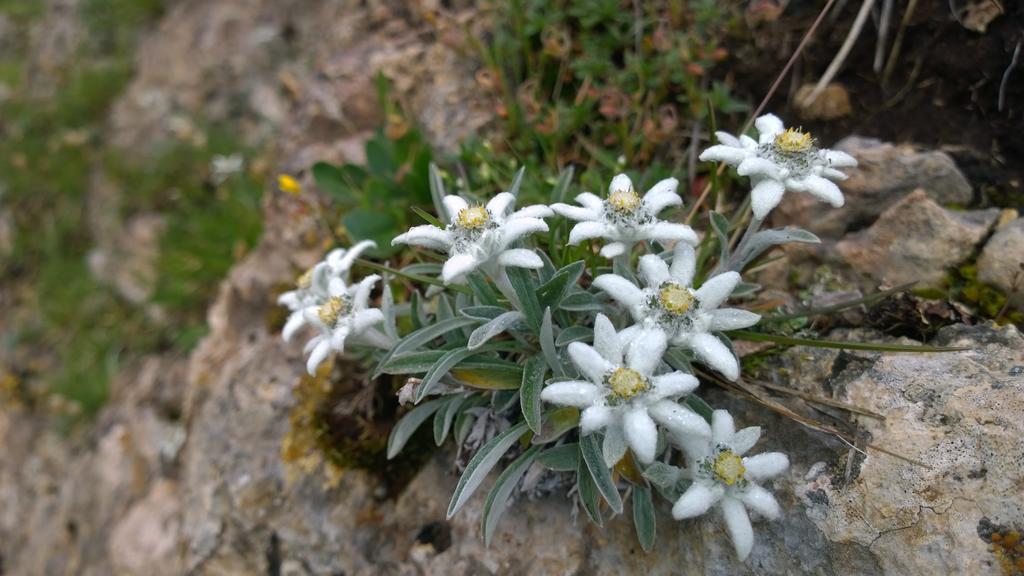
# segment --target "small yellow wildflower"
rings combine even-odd
[[[278,177],[278,185],[280,190],[286,194],[297,195],[301,193],[302,189],[301,184],[292,176],[285,174],[280,174]]]

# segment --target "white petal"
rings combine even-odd
[[[282,330],[282,337],[285,342],[289,341],[294,334],[297,331],[307,323],[301,310],[297,310],[290,314]]]
[[[553,210],[548,206],[540,204],[527,206],[512,213],[508,219],[531,218],[545,218],[553,215]]]
[[[442,198],[442,203],[448,216],[450,221],[454,221],[460,212],[468,208],[468,204],[467,201],[460,197],[455,195],[447,195]]]
[[[695,352],[697,359],[718,372],[730,380],[736,380],[739,376],[739,368],[738,361],[730,350],[715,336],[705,333],[691,335],[688,346]]]
[[[751,449],[757,442],[761,435],[761,428],[757,426],[750,426],[742,429],[736,432],[730,443],[731,448],[736,454],[741,456]]]
[[[789,459],[785,454],[777,452],[765,453],[743,458],[743,464],[746,469],[746,477],[751,480],[756,481],[772,478],[784,472],[789,467]]]
[[[692,411],[670,400],[662,400],[647,408],[649,415],[663,426],[679,440],[704,440],[704,442],[692,444],[692,448],[701,447],[705,449],[692,451],[689,455],[693,458],[700,458],[706,456],[707,442],[711,436],[711,428],[705,420]]]
[[[574,342],[569,344],[568,351],[571,359],[582,375],[595,384],[603,384],[606,374],[615,368],[591,346],[581,342]]]
[[[769,520],[777,520],[781,515],[781,509],[778,503],[772,494],[762,487],[752,483],[748,488],[739,494],[739,498],[746,506],[759,514]]]
[[[666,334],[663,330],[645,330],[640,333],[639,337],[630,343],[625,350],[627,366],[632,369],[649,378],[660,363],[667,346]]]
[[[724,145],[713,145],[702,152],[699,156],[700,160],[706,162],[722,162],[734,166],[738,165],[750,156],[750,152],[738,146]]]
[[[362,333],[371,327],[383,322],[384,318],[383,312],[377,308],[368,308],[355,313],[351,319],[352,332],[356,334]]]
[[[634,190],[633,184],[630,178],[625,173],[620,173],[614,177],[608,188],[609,195],[617,191],[627,191]]]
[[[330,345],[332,349],[340,353],[344,352],[345,344],[347,338],[350,333],[350,329],[346,326],[341,326],[332,332],[330,340]]]
[[[640,257],[638,268],[639,275],[645,286],[652,288],[657,288],[663,283],[669,281],[670,277],[668,265],[658,256],[653,254],[648,254]]]
[[[331,297],[350,296],[350,288],[342,278],[338,277],[333,277],[329,279],[328,288],[328,295]],[[358,286],[352,286],[351,289],[353,292],[358,289]]]
[[[655,240],[664,243],[671,241],[680,241],[695,245],[699,244],[699,238],[692,228],[686,225],[682,224],[659,221],[647,226],[642,229],[642,233],[645,239]]]
[[[746,560],[752,549],[754,540],[752,527],[747,513],[743,503],[736,499],[729,497],[722,499],[720,505],[726,525],[738,557],[740,561]]]
[[[584,221],[575,225],[570,231],[569,240],[569,245],[575,245],[585,240],[601,237],[605,236],[608,232],[608,228],[603,222],[589,221]]]
[[[699,381],[693,375],[687,374],[681,371],[678,371],[667,374],[657,376],[652,379],[653,389],[650,394],[659,399],[668,398],[675,398],[690,393],[698,387]]]
[[[364,309],[368,306],[368,302],[370,294],[375,284],[382,278],[378,274],[373,274],[362,279],[357,286],[352,299],[352,308],[357,311]]]
[[[849,168],[856,167],[858,163],[857,159],[845,152],[836,150],[823,150],[825,159],[831,167],[838,168]]]
[[[836,169],[825,167],[821,167],[820,175],[823,177],[833,181],[843,181],[849,178],[848,175]]]
[[[715,134],[716,140],[721,144],[728,146],[736,147],[740,146],[740,141],[734,136],[726,132],[722,131],[716,131]]]
[[[741,146],[753,152],[759,147],[758,142],[745,134],[739,136],[739,141]]]
[[[323,335],[319,335],[312,338],[304,345],[303,352],[304,355],[308,355],[314,348],[326,339]]]
[[[575,197],[576,202],[589,209],[599,213],[603,211],[604,203],[597,195],[589,192],[583,192]]]
[[[555,213],[572,220],[581,221],[595,221],[600,219],[600,212],[588,208],[558,203],[552,205],[551,208]]]
[[[778,134],[783,132],[785,128],[782,120],[773,114],[766,114],[759,117],[755,120],[755,127],[758,131],[760,144],[765,144],[771,142]]]
[[[298,290],[294,290],[283,293],[278,297],[277,302],[280,305],[288,307],[290,310],[294,311],[302,306]]]
[[[763,177],[773,179],[780,180],[784,177],[782,170],[778,165],[771,161],[760,157],[750,157],[740,163],[737,169],[737,173],[742,176],[757,177]]]
[[[417,245],[436,250],[447,251],[451,244],[451,239],[449,233],[432,225],[421,225],[411,228],[409,231],[394,238],[391,243],[393,245],[400,244]]]
[[[705,311],[709,311],[718,308],[720,304],[726,300],[741,280],[740,276],[737,272],[729,271],[715,276],[705,281],[699,289],[694,294],[700,304],[700,308]]]
[[[566,406],[572,406],[580,408],[585,408],[589,407],[602,398],[605,392],[603,388],[591,383],[583,381],[565,381],[553,383],[545,387],[541,393],[541,399],[550,403]]]
[[[549,229],[547,224],[542,220],[535,218],[517,218],[519,219],[510,220],[503,224],[500,229],[502,236],[502,247],[503,247],[526,235],[538,232],[547,232]]]
[[[317,367],[326,359],[331,350],[331,343],[327,338],[323,339],[313,348],[306,365],[307,371],[311,376],[315,375]]]
[[[785,191],[785,187],[783,183],[777,180],[770,178],[763,178],[751,189],[751,207],[755,217],[762,220],[767,216],[769,212],[777,206],[781,200]]]
[[[730,445],[735,433],[735,427],[733,418],[729,412],[722,409],[713,411],[711,424],[712,436],[712,441],[716,444],[721,444]]]
[[[672,510],[672,515],[676,520],[680,520],[697,517],[707,512],[707,510],[721,498],[720,491],[714,490],[712,486],[703,482],[698,482],[693,483],[679,499],[674,504]]]
[[[496,218],[500,220],[504,219],[506,213],[511,206],[514,206],[516,199],[510,192],[501,192],[493,197],[486,205],[487,211]]]
[[[595,320],[594,327],[594,347],[598,353],[612,365],[620,365],[622,362],[622,353],[623,347],[614,327],[609,319],[603,314],[598,314]]]
[[[580,433],[586,435],[606,427],[612,422],[613,416],[613,412],[609,407],[601,405],[595,405],[583,410],[580,422]]]
[[[760,315],[746,310],[729,308],[715,310],[710,313],[711,319],[708,330],[711,331],[722,331],[735,330],[749,327],[759,323]]]
[[[647,413],[646,408],[636,408],[625,413],[623,417],[623,429],[626,440],[638,460],[643,464],[648,464],[652,462],[655,456],[657,441],[657,426]]]
[[[367,250],[372,249],[377,247],[376,242],[369,240],[364,240],[357,243],[348,250],[343,252],[333,265],[336,269],[336,273],[347,274],[354,262],[361,254]]]
[[[839,207],[843,206],[845,201],[842,193],[838,186],[833,182],[827,179],[817,176],[810,175],[798,180],[790,180],[786,183],[796,191],[804,191],[828,203],[834,207]]]
[[[655,216],[665,208],[672,205],[682,205],[682,200],[676,191],[679,183],[677,179],[673,178],[667,178],[656,183],[643,197],[642,202],[648,213]]]
[[[624,433],[621,426],[617,425],[610,425],[605,428],[605,434],[602,446],[602,455],[606,466],[610,468],[619,462],[625,454],[628,447]]]
[[[466,274],[476,269],[479,264],[476,258],[469,254],[457,254],[449,258],[445,263],[442,270],[442,278],[445,284],[462,283]]]
[[[508,266],[535,269],[543,268],[543,262],[539,256],[532,250],[526,249],[508,249],[501,254],[498,259],[498,263],[503,266]]]
[[[696,256],[694,248],[687,243],[680,242],[674,247],[673,259],[670,271],[670,275],[675,281],[684,286],[690,286],[695,273],[696,263]]]
[[[612,242],[603,246],[600,251],[600,255],[605,258],[611,259],[626,253],[627,251],[627,247],[625,243],[621,242]]]
[[[593,285],[606,292],[614,299],[623,305],[631,308],[640,305],[643,300],[643,291],[624,277],[613,274],[606,274],[597,277],[593,282]]]

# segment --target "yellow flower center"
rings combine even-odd
[[[629,399],[647,389],[647,383],[643,376],[636,371],[631,369],[620,367],[615,370],[609,379],[609,384],[614,394],[622,399]]]
[[[333,327],[337,321],[339,316],[346,310],[347,306],[343,298],[336,296],[331,298],[323,305],[319,308],[318,313],[319,318],[326,326]]]
[[[804,132],[799,129],[790,128],[776,136],[774,141],[775,147],[784,152],[791,153],[805,152],[811,148],[813,144],[813,139],[809,132]]]
[[[670,284],[659,291],[659,300],[663,308],[669,312],[680,316],[690,310],[695,300],[689,289],[675,284]]]
[[[301,191],[301,184],[293,177],[286,174],[282,174],[278,176],[278,185],[280,190],[285,193],[293,195],[298,195]]]
[[[299,289],[306,289],[311,286],[313,271],[311,268],[297,278],[296,284]]]
[[[730,450],[723,450],[717,457],[713,465],[713,470],[716,475],[721,481],[730,486],[734,485],[744,477],[746,471],[740,456]]]
[[[614,210],[622,212],[634,212],[639,206],[642,201],[632,187],[625,190],[617,190],[610,194],[608,198],[608,203]]]
[[[456,218],[457,223],[462,227],[468,229],[478,229],[486,225],[490,218],[489,214],[483,206],[473,206],[461,210],[458,214]]]

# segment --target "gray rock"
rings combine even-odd
[[[997,230],[985,245],[978,261],[978,279],[997,288],[1005,294],[1009,295],[1013,304],[1019,308],[1024,309],[1024,218],[1018,218]]]
[[[845,261],[857,271],[872,279],[897,284],[916,281],[918,287],[941,287],[950,268],[964,261],[974,253],[976,247],[987,235],[998,217],[999,209],[978,211],[956,212],[942,208],[922,190],[917,190],[890,208],[869,228],[837,243],[836,249]]]
[[[850,178],[839,184],[846,198],[846,205],[839,211],[805,194],[787,194],[772,216],[776,222],[805,228],[825,238],[838,239],[847,231],[868,226],[887,209],[916,189],[921,189],[938,204],[965,206],[972,201],[973,195],[971,187],[950,156],[941,151],[923,150],[907,145],[895,145],[874,139],[851,136],[839,142],[834,148],[853,154],[860,166],[849,172]]]

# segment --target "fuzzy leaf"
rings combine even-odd
[[[479,320],[468,317],[455,317],[425,327],[412,332],[397,342],[380,361],[372,376],[373,379],[383,373],[391,360],[396,356],[416,349],[451,331],[467,326],[477,324]],[[418,302],[417,293],[414,293],[414,300],[413,313],[414,317],[418,316]]]
[[[570,443],[545,450],[537,458],[538,463],[555,472],[566,472],[578,470],[579,460],[579,452],[577,443]]]
[[[540,394],[544,385],[546,370],[544,358],[540,356],[533,356],[527,360],[523,373],[522,384],[520,390],[521,409],[529,428],[535,433],[539,433],[541,429],[542,404]]]
[[[485,547],[489,547],[499,520],[507,508],[511,494],[536,457],[541,447],[537,446],[532,446],[511,463],[499,476],[487,497],[483,510],[481,524]]]
[[[435,210],[441,222],[446,224],[450,222],[444,207],[442,200],[446,193],[442,177],[438,168],[432,161],[429,165],[429,185],[431,196]]]
[[[577,492],[581,503],[588,516],[593,522],[599,526],[603,526],[603,521],[600,509],[599,493],[597,487],[582,458],[578,458],[577,477]]]
[[[537,297],[537,286],[530,271],[523,268],[511,267],[506,270],[510,281],[522,308],[527,323],[535,333],[539,330],[542,318],[542,312]]]
[[[571,326],[561,331],[555,341],[556,347],[563,347],[573,342],[580,341],[591,341],[593,337],[593,329],[585,326],[580,326]]]
[[[460,394],[453,397],[441,408],[437,410],[434,417],[433,426],[434,439],[437,446],[441,446],[448,435],[452,423],[460,408],[467,398],[466,394]]]
[[[581,260],[572,263],[558,270],[550,280],[546,282],[539,288],[538,293],[539,302],[541,307],[549,307],[553,310],[557,310],[560,304],[565,297],[576,284],[581,276],[585,266],[585,262]]]
[[[617,514],[623,511],[623,504],[617,487],[604,461],[600,440],[597,434],[591,434],[580,437],[580,450],[582,458],[595,483],[596,487],[610,507]]]
[[[562,301],[560,305],[561,309],[569,311],[578,312],[601,311],[602,308],[593,294],[585,291],[579,291],[568,294]]]
[[[494,337],[510,328],[517,323],[525,319],[523,315],[520,311],[507,311],[475,329],[469,337],[468,345],[468,349],[475,350],[487,342]]]
[[[513,363],[497,360],[481,359],[469,359],[451,370],[451,375],[462,383],[473,388],[488,390],[515,390],[520,387],[523,376],[523,369]]]
[[[424,403],[414,408],[408,413],[392,428],[388,439],[387,458],[392,459],[397,455],[422,423],[447,402],[447,398],[439,398]]]
[[[728,261],[730,244],[729,235],[729,220],[723,215],[713,211],[708,213],[711,226],[719,243],[720,251],[720,262],[724,263]]]
[[[551,308],[546,308],[544,313],[540,331],[539,338],[543,354],[554,375],[558,377],[564,376],[564,370],[556,348],[553,334],[554,330],[551,314]]]
[[[570,430],[578,426],[580,418],[580,412],[578,408],[572,407],[565,407],[549,411],[543,415],[542,420],[541,432],[533,437],[533,443],[538,444],[543,444],[551,442],[555,440]]]
[[[452,518],[470,498],[496,464],[513,444],[517,442],[522,435],[528,431],[526,422],[521,422],[493,438],[477,451],[467,465],[456,487],[447,511],[447,519]]]
[[[635,486],[632,495],[633,518],[637,536],[643,550],[649,553],[653,548],[656,535],[656,523],[654,507],[650,489],[646,486]]]

